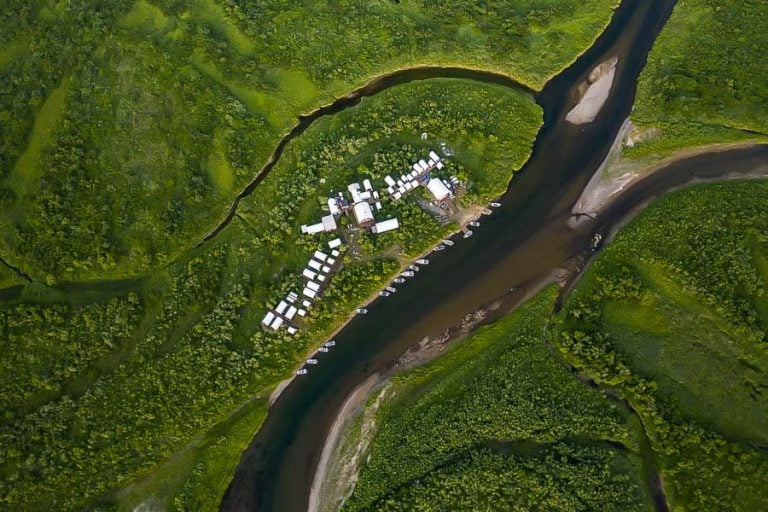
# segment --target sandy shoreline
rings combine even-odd
[[[308,512],[318,512],[321,503],[320,498],[322,489],[327,477],[328,466],[339,442],[340,435],[344,426],[364,404],[370,392],[379,382],[379,374],[373,374],[355,389],[345,401],[334,422],[325,441],[320,459],[317,466],[310,493],[308,508]]]
[[[580,99],[574,108],[566,115],[566,119],[569,123],[577,125],[586,124],[593,122],[609,98],[614,81],[618,59],[617,57],[613,57],[595,67],[590,73],[587,81],[579,86]]]
[[[584,216],[594,218],[606,210],[611,203],[627,189],[643,179],[667,167],[676,161],[708,153],[715,153],[758,146],[760,143],[755,141],[715,144],[688,149],[680,151],[661,161],[650,165],[643,166],[641,162],[628,162],[624,163],[620,161],[622,145],[625,138],[632,129],[629,119],[620,132],[607,158],[590,180],[572,209],[572,213],[575,217],[570,221],[572,226],[578,225],[582,220]]]

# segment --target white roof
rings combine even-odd
[[[351,195],[352,195],[353,203],[361,200],[360,197],[360,185],[357,183],[353,183],[349,185],[348,184],[348,189]]]
[[[432,150],[429,153],[429,157],[433,159],[434,161],[439,162],[441,159],[437,153]]]
[[[287,308],[288,304],[284,301],[280,301],[280,302],[276,308],[275,307],[275,311],[279,314],[283,313],[283,311]]]
[[[394,184],[387,187],[387,191],[390,195],[391,194],[393,193],[395,189]]]
[[[410,182],[412,188],[417,188],[418,186],[418,182],[415,180],[414,180]]]
[[[313,257],[322,262],[326,260],[327,259],[327,255],[323,252],[318,250],[314,252]]]
[[[298,298],[298,295],[294,292],[290,292],[287,297],[288,299],[288,300],[292,301]]]
[[[298,311],[296,307],[292,306],[291,306],[285,314],[286,318],[291,319],[295,316],[296,312]]]
[[[441,161],[438,161],[436,165],[437,169],[443,169],[444,165]]]
[[[437,200],[442,200],[450,195],[450,191],[441,180],[436,178],[432,178],[428,183],[427,187],[433,195]]]
[[[412,167],[415,172],[420,173],[422,172],[422,168],[416,163],[414,163]]]
[[[276,317],[270,327],[275,330],[277,330],[283,323],[283,319],[280,317]]]
[[[295,334],[297,331],[298,330],[294,327],[290,326],[287,329],[288,333],[291,334]]]
[[[389,175],[388,175],[384,177],[384,179],[385,183],[390,186],[394,186],[396,183],[396,181]]]
[[[360,202],[355,204],[353,208],[356,220],[360,224],[367,222],[373,221],[374,217],[369,204],[365,202]]]
[[[313,278],[314,280],[317,274],[314,272],[308,269],[304,269],[302,275],[308,279],[312,280]]]
[[[322,275],[323,274],[318,274],[317,276],[317,280],[321,282],[325,282],[326,280],[326,276]]]
[[[304,316],[306,315],[307,311],[304,309],[299,309],[298,311],[298,315],[303,317]]]
[[[306,296],[313,299],[317,296],[316,292],[310,289],[305,287],[302,293]]]
[[[308,300],[303,300],[302,305],[306,308],[310,308],[311,306],[311,302]]]
[[[366,179],[363,180],[363,186],[365,190],[372,190],[372,188],[373,188],[370,180],[366,178]]]
[[[275,316],[271,311],[268,311],[263,320],[262,319],[262,324],[267,325],[271,323]]]
[[[380,197],[380,195],[378,191],[373,191],[373,198],[375,199],[379,199]]]
[[[412,178],[416,178],[419,174],[420,173],[416,171],[412,171],[410,174],[411,179]]]
[[[400,199],[402,195],[401,192],[397,191],[393,196],[394,199],[396,200]]]
[[[323,272],[327,274],[331,269],[327,266],[323,266],[322,269]]]
[[[361,200],[367,201],[367,200],[371,199],[372,195],[373,194],[369,191],[364,191],[360,196]]]
[[[337,239],[332,240],[329,242],[328,243],[328,247],[331,249],[335,249],[340,246],[342,245],[341,239],[339,238],[335,238]]]
[[[306,287],[313,291],[319,291],[320,287],[318,284],[313,281],[309,281]]]
[[[324,232],[331,232],[337,230],[337,225],[335,219],[333,215],[328,215],[321,218],[322,222]]]
[[[322,265],[318,262],[314,260],[310,260],[308,264],[312,269],[317,270],[319,271],[322,267]]]
[[[311,234],[316,234],[322,232],[324,228],[323,222],[311,225],[302,225],[301,229],[302,233]]]
[[[389,219],[378,223],[373,226],[372,232],[377,233],[381,233],[399,228],[399,223],[397,218],[392,218],[394,219]]]
[[[337,250],[333,250],[331,253],[332,256],[338,258],[338,257],[340,254],[341,253]]]
[[[430,168],[429,167],[425,160],[421,159],[420,161],[419,159],[418,165],[420,166],[422,170],[426,171]]]
[[[331,215],[335,215],[340,213],[340,210],[337,204],[337,202],[335,198],[329,198],[327,203],[330,211]]]
[[[398,187],[402,187],[403,183],[403,178],[405,177],[401,177],[401,178],[397,180],[396,184]]]
[[[335,259],[331,257],[332,258],[328,258],[326,262],[329,265],[334,265],[335,263]]]
[[[379,201],[378,200],[375,204],[375,208],[378,210],[381,210],[382,208],[382,203]]]

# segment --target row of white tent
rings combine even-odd
[[[274,330],[279,330],[286,323],[289,334],[294,334],[298,331],[295,326],[285,322],[292,322],[296,316],[302,317],[306,316],[308,310],[321,292],[321,288],[328,283],[329,278],[341,255],[338,249],[342,244],[341,239],[337,238],[329,242],[330,255],[318,250],[314,252],[302,274],[307,281],[302,292],[301,304],[298,302],[300,298],[298,294],[294,292],[289,293],[274,309],[268,311],[262,321],[263,325]]]

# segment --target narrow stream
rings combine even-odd
[[[345,399],[354,388],[374,373],[385,373],[411,345],[427,336],[437,335],[472,311],[526,285],[538,282],[569,259],[588,248],[594,231],[606,227],[590,221],[576,231],[567,227],[571,207],[596,169],[600,166],[632,106],[638,76],[654,40],[674,6],[674,0],[625,0],[605,33],[576,63],[551,81],[536,98],[545,111],[545,124],[534,146],[533,156],[512,182],[502,201],[503,205],[491,217],[484,217],[473,238],[459,241],[451,249],[433,255],[430,264],[394,296],[372,303],[368,316],[355,318],[336,336],[337,346],[306,376],[293,381],[274,404],[265,423],[242,458],[220,508],[225,511],[266,510],[285,512],[306,510],[312,481],[327,433]],[[619,59],[612,95],[593,124],[574,127],[563,120],[574,101],[577,87],[596,64],[615,56]],[[609,222],[624,208],[603,217]]]

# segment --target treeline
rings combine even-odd
[[[466,511],[475,510],[498,511],[515,511],[532,510],[557,512],[564,511],[648,511],[653,510],[636,478],[639,467],[628,462],[626,456],[618,451],[606,447],[561,443],[540,446],[521,453],[509,452],[508,446],[514,447],[515,441],[507,444],[500,442],[496,449],[482,448],[470,450],[451,462],[379,499],[369,510],[394,511],[426,511],[445,510]]]

